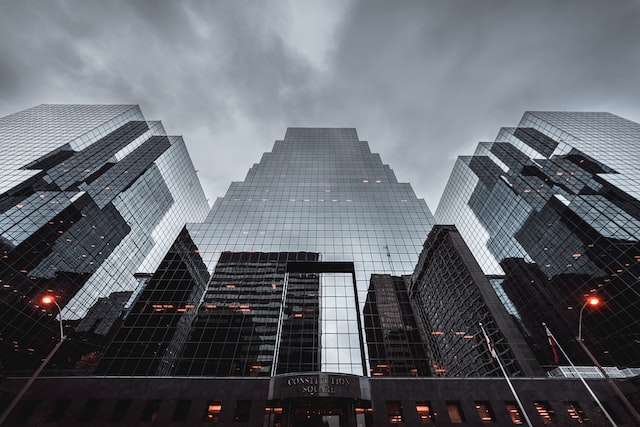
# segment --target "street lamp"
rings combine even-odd
[[[54,348],[49,353],[29,379],[24,385],[9,405],[4,411],[0,417],[0,426],[4,423],[8,416],[31,386],[51,359],[61,346],[65,340],[62,317],[61,308],[54,296],[46,295],[41,298],[40,302],[45,305],[55,304],[58,310],[60,333],[60,339]]]
[[[596,306],[600,305],[601,301],[598,297],[594,296],[589,298],[588,298],[584,304],[583,305],[579,313],[579,320],[578,337],[578,341],[582,342],[582,323],[583,313],[584,309],[588,306],[596,307]]]
[[[61,308],[54,296],[48,295],[46,295],[41,298],[41,303],[45,305],[55,304],[58,310],[59,323],[60,333],[60,341],[63,341],[65,339],[64,334],[62,316],[61,312]]]
[[[610,385],[618,397],[629,411],[629,412],[635,420],[640,426],[640,414],[633,406],[617,385],[611,378],[596,358],[586,346],[582,338],[582,317],[584,309],[588,306],[596,307],[596,306],[600,305],[601,301],[598,297],[592,296],[587,299],[580,310],[579,319],[578,335],[576,338],[578,343],[583,350],[601,373],[605,379]],[[602,406],[602,411],[606,413],[606,411]]]

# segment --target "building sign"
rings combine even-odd
[[[298,387],[303,394],[307,394],[311,396],[321,394],[334,395],[336,392],[336,387],[342,387],[349,386],[351,382],[351,379],[347,377],[337,376],[329,375],[331,376],[299,376],[288,378],[286,384],[290,387]]]
[[[317,396],[324,397],[343,397],[360,398],[362,394],[361,386],[361,378],[357,376],[325,373],[319,373],[317,374],[303,374],[274,377],[271,384],[272,398],[301,397]]]

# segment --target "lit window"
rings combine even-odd
[[[506,408],[513,424],[520,425],[524,424],[522,414],[519,408],[515,402],[505,402]]]
[[[394,424],[404,423],[401,402],[399,401],[387,401],[387,406],[388,422]]]
[[[416,401],[416,410],[421,423],[431,423],[435,422],[435,415],[432,411],[431,403],[427,401]]]
[[[589,417],[585,413],[577,402],[573,401],[565,401],[565,405],[569,415],[571,418],[579,423],[584,423],[589,421]]]
[[[534,405],[544,424],[552,424],[555,416],[554,410],[551,407],[548,402],[540,401],[538,402],[534,402]]]
[[[214,422],[218,422],[220,418],[220,414],[222,407],[222,401],[220,400],[207,401],[207,411],[205,417],[205,421]]]
[[[482,423],[491,423],[495,421],[490,405],[488,401],[482,401],[477,403],[476,401],[475,406],[479,416]]]

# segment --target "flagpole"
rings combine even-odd
[[[548,328],[544,322],[541,324],[544,326],[547,336],[552,338],[556,345],[560,350],[568,362],[574,370],[576,374],[583,384],[588,391],[591,396],[596,402],[599,406],[613,427],[617,427],[617,425],[613,419],[599,399],[593,391],[579,372],[562,347]]]
[[[489,348],[491,354],[498,362],[499,366],[510,389],[510,390],[519,406],[522,413],[529,427],[533,427],[533,425],[529,418],[523,405],[512,384],[502,363],[498,354],[492,346],[491,341],[484,328],[482,323],[479,323],[481,329]]]

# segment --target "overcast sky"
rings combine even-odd
[[[640,0],[535,0],[306,1],[300,0],[258,1],[104,1],[0,0],[0,117],[42,103],[139,103],[147,119],[161,119],[170,134],[183,135],[211,203],[225,193],[230,181],[243,180],[248,168],[284,134],[287,126],[356,127],[360,137],[392,167],[400,181],[409,181],[434,212],[457,155],[472,154],[477,141],[493,139],[501,126],[515,126],[525,110],[605,110],[640,122]]]

